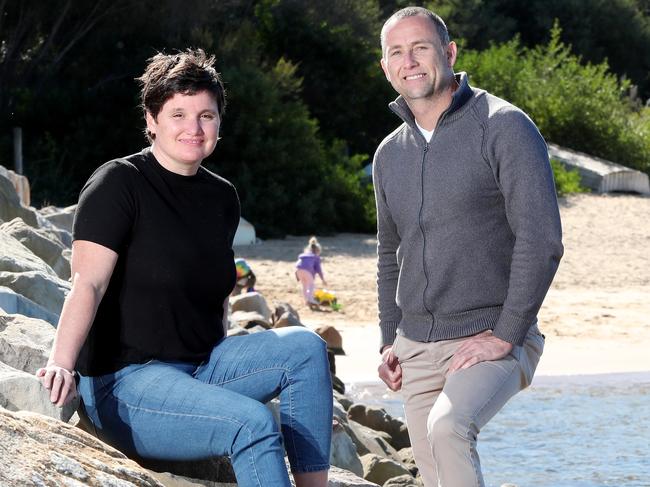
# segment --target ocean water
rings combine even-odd
[[[520,487],[599,487],[603,486],[650,487],[650,373],[557,377],[537,377],[530,388],[517,394],[490,422],[479,434],[479,452],[487,487],[499,487],[505,483],[512,483]],[[348,384],[348,395],[357,401],[383,407],[394,417],[403,417],[403,406],[399,396],[378,383]]]

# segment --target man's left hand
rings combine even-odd
[[[513,345],[493,335],[492,330],[487,330],[463,341],[452,358],[448,369],[447,374],[454,372],[461,369],[466,369],[478,363],[485,361],[499,360],[509,354],[513,350]]]

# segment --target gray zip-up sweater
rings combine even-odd
[[[465,72],[456,75],[459,84],[449,108],[442,115],[429,144],[415,126],[414,116],[401,96],[389,106],[405,122],[382,141],[375,154],[373,172],[378,224],[378,296],[382,345],[392,344],[397,332],[415,341],[425,342],[457,338],[492,329],[497,337],[516,345],[521,345],[530,326],[536,322],[536,316],[556,271],[563,252],[560,218],[546,143],[530,118],[518,108],[484,91],[470,87]]]

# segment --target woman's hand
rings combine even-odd
[[[76,381],[75,382],[74,372],[54,364],[38,369],[35,374],[45,388],[50,391],[50,398],[51,402],[56,404],[58,407],[62,407],[77,396]]]

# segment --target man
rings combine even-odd
[[[385,139],[375,153],[373,172],[378,219],[378,284],[382,361],[378,375],[392,390],[402,389],[408,426],[416,462],[426,486],[483,486],[476,442],[479,431],[503,406],[507,400],[530,383],[545,342],[538,329],[536,316],[562,256],[561,226],[546,144],[532,121],[518,108],[481,90],[469,86],[466,73],[453,73],[458,48],[449,39],[445,24],[437,15],[423,8],[409,7],[396,12],[382,27],[382,67],[389,82],[400,95],[389,107],[405,122]]]

